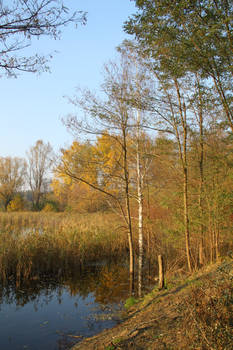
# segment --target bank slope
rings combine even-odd
[[[136,349],[134,350],[172,349],[176,350],[183,349],[194,349],[203,350],[208,349],[223,350],[231,350],[233,346],[232,333],[233,335],[233,260],[228,258],[222,262],[208,267],[180,281],[174,280],[169,283],[167,290],[162,291],[154,290],[128,311],[126,320],[112,329],[106,330],[99,334],[93,337],[85,339],[81,342],[75,345],[71,350],[105,350]]]

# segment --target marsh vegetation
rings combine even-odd
[[[104,328],[112,327],[120,318],[118,311],[122,309],[123,303],[129,296],[129,281],[127,240],[119,225],[117,218],[111,214],[91,214],[85,215],[57,213],[41,213],[1,213],[0,218],[0,276],[1,290],[0,297],[1,327],[2,333],[0,345],[8,350],[17,348],[39,349],[42,345],[43,349],[67,349],[82,338],[95,334]],[[144,276],[144,292],[151,284],[151,276],[155,274],[155,266],[149,270],[147,269]],[[30,335],[27,333],[30,326]]]

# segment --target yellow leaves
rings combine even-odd
[[[61,161],[59,165],[55,171],[56,181],[54,181],[53,188],[55,188],[59,185],[58,180],[64,184],[70,186],[72,186],[74,179],[77,183],[81,178],[87,181],[96,181],[96,171],[94,163],[93,154],[93,146],[89,143],[85,143],[81,144],[76,141],[74,141],[69,149],[62,150],[62,156]]]
[[[42,210],[44,212],[57,212],[57,208],[51,203],[46,203],[46,204]]]
[[[20,195],[16,195],[13,200],[12,199],[7,208],[7,211],[11,211],[9,212],[16,211],[23,211],[24,209],[25,203],[23,199]]]
[[[113,178],[119,175],[121,158],[119,143],[116,137],[111,137],[107,132],[98,138],[95,144],[91,144],[90,142],[81,143],[74,141],[70,147],[71,148],[62,151],[62,158],[60,164],[55,172],[55,178],[52,183],[52,187],[56,195],[62,192],[61,187],[68,186],[71,190],[75,183],[79,183],[80,187],[89,188],[88,184],[92,184],[103,187],[110,182],[114,182]]]
[[[103,135],[97,139],[95,150],[96,157],[98,158],[99,163],[103,165],[104,166],[109,168],[109,170],[115,168],[117,163],[118,161],[119,163],[120,156],[119,145],[116,137],[112,138],[109,134],[105,134]]]
[[[63,198],[69,206],[76,209],[77,203],[79,208],[83,207],[83,198],[87,198],[91,200],[93,196],[93,192],[88,184],[97,184],[98,180],[98,170],[95,158],[94,146],[90,142],[80,143],[75,140],[68,149],[62,151],[62,157],[59,165],[55,171],[55,177],[53,180],[51,185],[55,194],[59,199]]]
[[[62,155],[60,163],[55,172],[55,177],[51,185],[56,196],[60,199],[61,197],[66,198],[67,202],[72,203],[71,207],[73,208],[78,206],[80,209],[87,206],[82,201],[89,201],[88,208],[92,208],[103,206],[94,201],[99,197],[98,202],[102,200],[104,204],[103,197],[103,192],[111,193],[112,196],[118,197],[124,188],[125,175],[124,168],[124,155],[122,142],[122,138],[117,135],[108,133],[108,131],[104,131],[101,136],[97,137],[95,142],[91,143],[87,141],[82,143],[75,140],[69,148],[62,150]],[[135,163],[135,150],[133,138],[128,137],[128,152],[127,156],[130,161]],[[98,188],[102,193],[96,192]],[[132,166],[130,171],[132,174]],[[79,204],[74,204],[75,202]]]
[[[120,139],[116,136],[111,135],[106,132],[101,136],[97,138],[95,149],[95,154],[96,160],[98,164],[100,177],[99,178],[100,183],[103,188],[107,189],[111,188],[111,192],[118,191],[121,186],[120,184],[121,180],[120,179],[122,174],[123,168],[122,149],[120,143]]]
[[[71,173],[78,179],[76,180],[82,179],[89,183],[96,183],[97,179],[97,169],[94,152],[94,146],[88,142],[81,144],[75,141],[70,148],[63,153],[63,164],[65,164],[65,173]]]

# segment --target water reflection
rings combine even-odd
[[[19,287],[13,279],[8,281],[8,284],[0,289],[0,349],[9,350],[42,350],[66,350],[85,337],[94,335],[106,328],[113,327],[119,320],[119,311],[122,307],[122,301],[125,301],[129,296],[129,283],[128,268],[127,264],[107,264],[106,262],[101,264],[90,266],[83,271],[69,271],[58,280],[58,277],[54,278],[43,278],[35,276],[30,280],[22,281]],[[144,283],[148,285],[147,279],[144,275]]]
[[[106,328],[114,326],[118,321],[117,316],[117,312],[122,306],[121,301],[128,297],[128,270],[126,266],[111,266],[91,266],[80,275],[80,273],[60,280],[59,282],[51,279],[35,279],[21,283],[20,288],[16,288],[12,280],[8,284],[0,289],[0,349],[9,350],[20,350],[24,349],[33,350],[41,349],[46,350],[63,350],[68,349],[75,343],[84,337],[93,335]]]

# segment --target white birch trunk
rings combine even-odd
[[[141,118],[140,111],[137,111],[137,183],[138,205],[138,244],[139,248],[138,269],[138,293],[139,297],[141,297],[142,289],[142,276],[143,256],[143,202],[142,183],[143,179],[142,178],[141,166],[140,145],[140,128]]]

